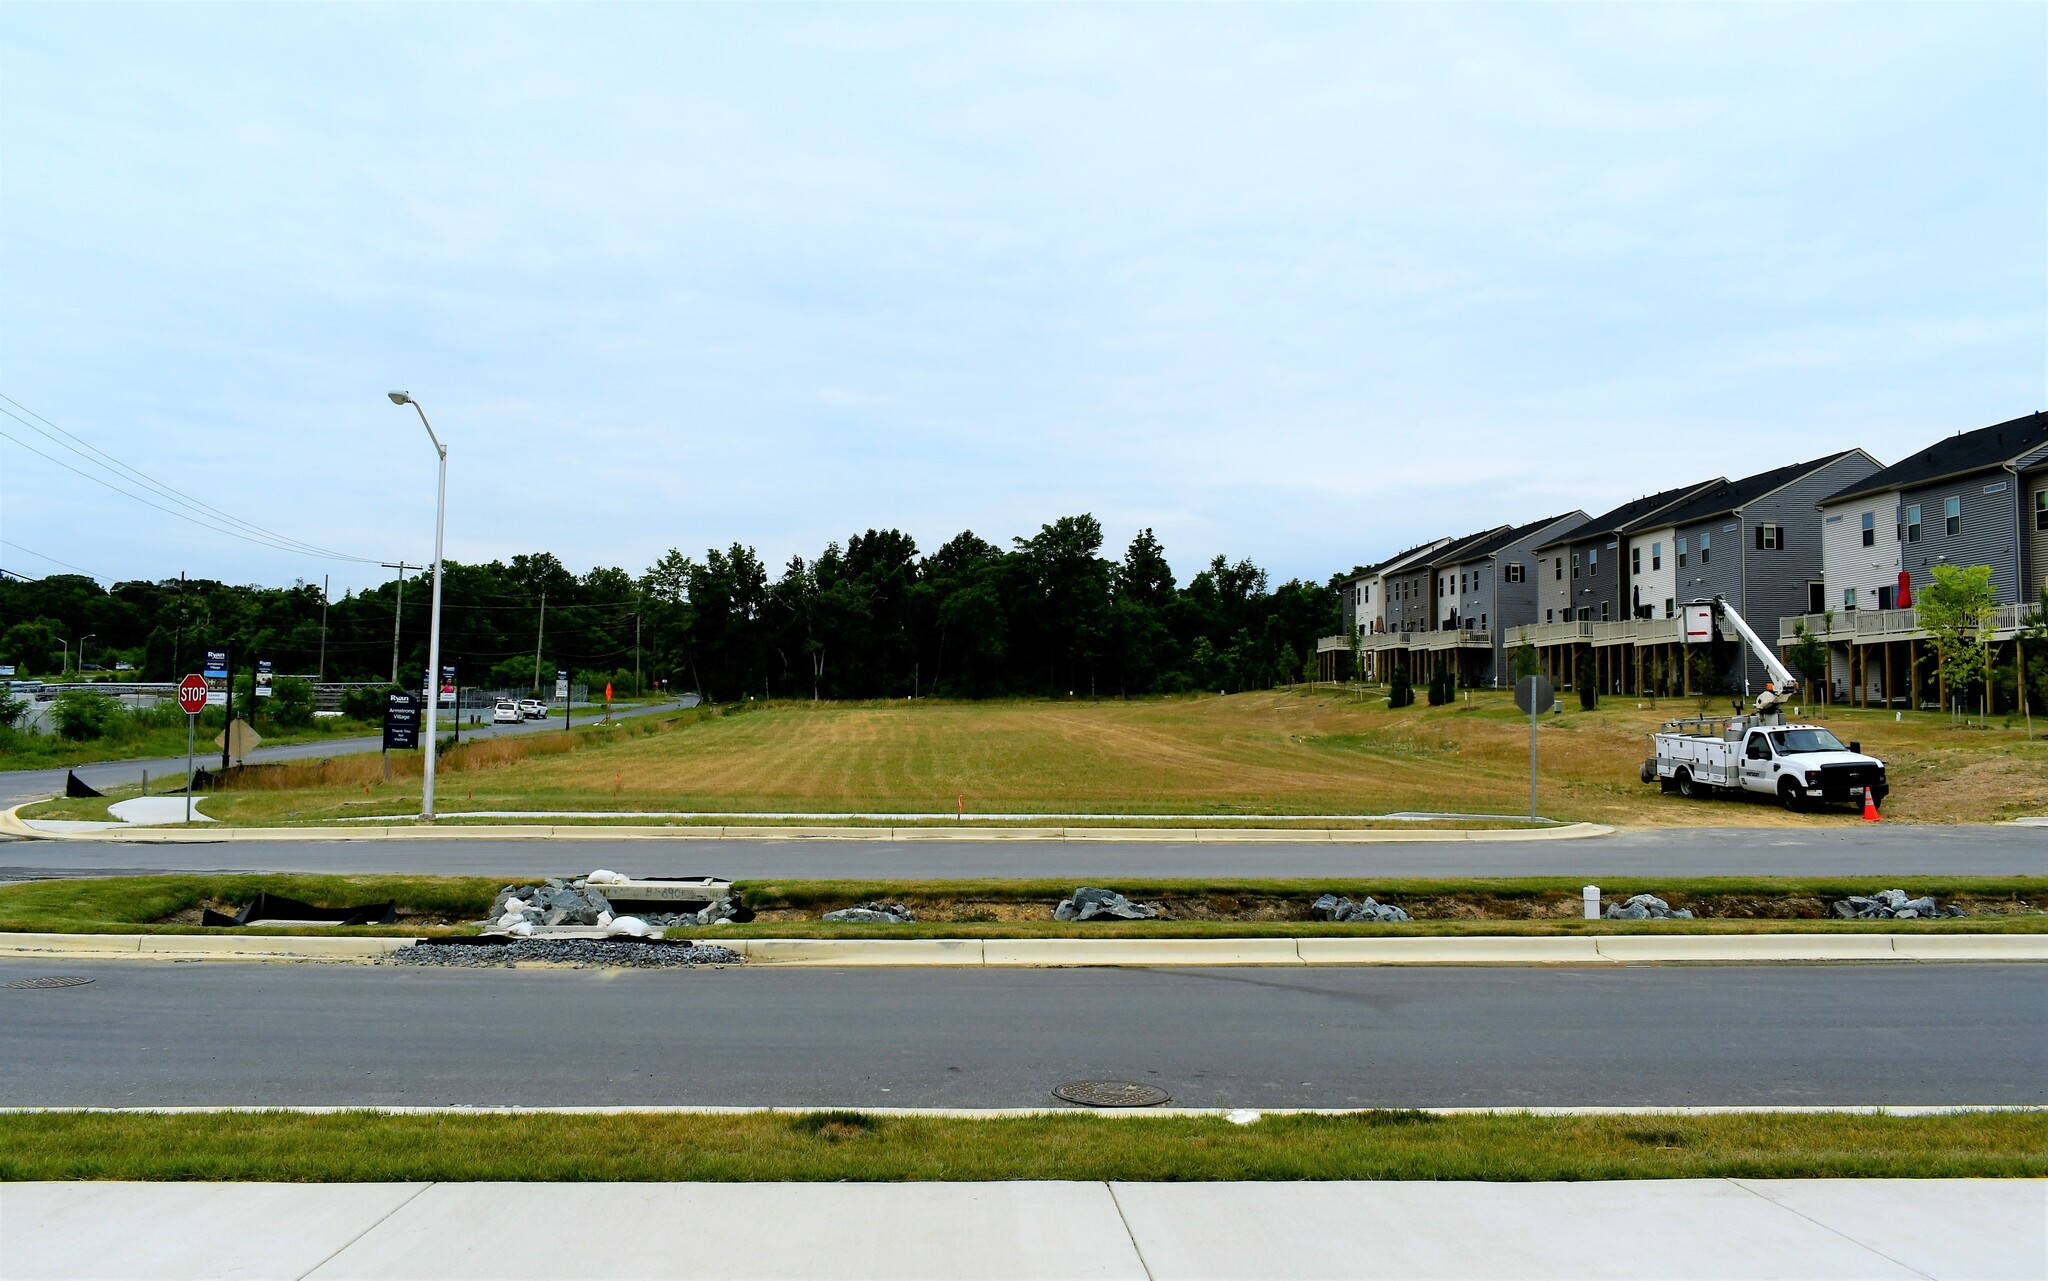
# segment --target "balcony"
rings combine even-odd
[[[1781,618],[1778,642],[1781,648],[1796,643],[1799,626],[1822,641],[1870,644],[1926,639],[1927,634],[1918,623],[1916,609],[1897,610],[1854,610],[1835,613],[1830,617],[1824,614],[1809,614]],[[1986,639],[1994,641],[2011,640],[2019,633],[2032,606],[2007,604],[1994,607],[1986,629]]]
[[[1680,619],[1676,616],[1668,618],[1634,619],[1594,623],[1591,639],[1594,646],[1676,644],[1681,638]]]
[[[1539,647],[1590,641],[1595,624],[1590,621],[1569,621],[1556,623],[1536,624],[1517,629],[1516,643],[1520,642],[1521,634],[1526,633],[1528,640]]]

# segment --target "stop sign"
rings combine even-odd
[[[181,709],[189,715],[196,715],[205,708],[207,700],[207,689],[205,681],[200,675],[193,674],[185,676],[178,687],[178,699]]]

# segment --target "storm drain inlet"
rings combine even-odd
[[[1132,1082],[1104,1080],[1081,1080],[1063,1083],[1054,1087],[1051,1093],[1060,1100],[1084,1106],[1102,1108],[1127,1108],[1156,1106],[1171,1101],[1168,1092],[1151,1085]]]
[[[0,986],[9,989],[47,989],[73,987],[94,982],[94,978],[81,976],[39,976],[8,981]]]

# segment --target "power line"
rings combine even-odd
[[[11,540],[0,539],[1,543],[27,553],[37,558],[75,571],[95,580],[107,579],[107,576],[98,574],[40,552]]]
[[[229,527],[225,527],[152,501],[103,478],[84,471],[46,453],[10,434],[0,430],[0,437],[62,468],[151,508],[202,527],[272,549],[320,558],[369,564],[379,563],[374,560],[337,553],[309,551],[304,547],[253,535]]]
[[[188,509],[193,515],[173,511],[66,464],[9,435],[5,438],[55,463],[157,509],[207,527],[271,547],[339,561],[373,563],[372,559],[343,553],[269,529],[219,509],[155,479],[60,426],[1,392],[0,400],[30,416],[26,417],[0,406],[1,413],[89,463],[113,473],[125,482],[140,484],[157,495]],[[211,520],[224,521],[240,530],[210,524]]]

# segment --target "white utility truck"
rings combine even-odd
[[[1798,691],[1799,682],[1734,609],[1718,597],[1686,605],[1685,629],[1687,641],[1711,641],[1716,623],[1728,625],[1759,657],[1772,678],[1749,713],[1722,717],[1700,717],[1668,722],[1653,736],[1654,754],[1641,768],[1642,782],[1658,782],[1664,790],[1695,798],[1739,790],[1776,796],[1787,809],[1798,811],[1822,803],[1882,801],[1888,792],[1884,762],[1860,753],[1860,743],[1843,744],[1829,729],[1815,725],[1787,723],[1781,706]]]

